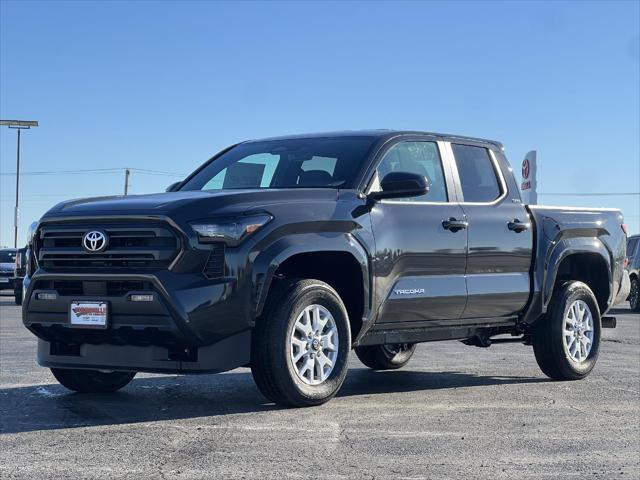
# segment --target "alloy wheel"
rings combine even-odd
[[[565,314],[563,332],[565,350],[573,361],[580,363],[584,362],[588,357],[593,344],[594,334],[594,326],[593,317],[588,305],[582,300],[576,300],[570,305]]]
[[[320,385],[329,377],[336,363],[338,353],[339,339],[337,326],[334,318],[327,308],[321,305],[314,304],[306,307],[295,321],[290,337],[290,358],[298,378],[308,385]]]

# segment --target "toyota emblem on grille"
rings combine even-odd
[[[89,252],[93,253],[97,253],[102,251],[106,248],[107,244],[107,237],[105,233],[100,231],[95,230],[85,233],[83,240],[83,245],[85,249]]]

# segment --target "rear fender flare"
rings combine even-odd
[[[607,268],[609,285],[611,285],[611,276],[612,254],[603,242],[598,238],[588,238],[574,237],[560,240],[548,253],[545,259],[545,266],[543,284],[543,303],[545,310],[551,299],[559,268],[564,259],[572,255],[579,254],[590,253],[598,255],[605,261]],[[609,301],[612,294],[613,293],[609,291]]]

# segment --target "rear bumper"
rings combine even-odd
[[[626,269],[623,273],[623,276],[619,292],[618,293],[615,298],[612,306],[622,303],[626,301],[629,295],[630,291],[630,280],[628,272]]]
[[[194,273],[178,274],[168,270],[142,274],[56,274],[39,270],[24,282],[23,324],[39,338],[38,361],[43,366],[65,368],[83,368],[161,372],[216,372],[228,370],[248,363],[250,356],[251,302],[244,299],[249,293],[238,287],[237,279],[223,278],[214,282]],[[72,301],[107,301],[109,314],[106,329],[72,328],[69,323],[69,309]],[[131,295],[135,293],[153,294],[153,302],[132,302]],[[55,299],[43,300],[38,298],[38,293],[55,293]]]
[[[0,277],[0,290],[13,290],[16,283],[16,278],[12,277]]]

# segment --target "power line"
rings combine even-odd
[[[69,198],[71,194],[67,193],[58,193],[56,194],[31,194],[21,195],[21,198],[48,198],[65,197]],[[118,195],[114,193],[108,193],[100,194],[90,193],[86,195],[99,196]],[[1,195],[0,199],[8,199],[13,198],[9,195]]]
[[[69,170],[47,171],[21,172],[20,175],[48,175],[71,174],[81,174],[94,173],[98,174],[103,173],[119,173],[125,169],[120,169],[112,168],[110,169],[91,169]],[[5,173],[0,173],[0,175],[5,176],[11,176],[16,175],[16,172],[3,172]]]
[[[142,173],[155,174],[159,174],[175,176],[180,176],[184,177],[188,174],[181,173],[164,171],[160,170],[154,170],[135,168],[130,168],[130,170]]]
[[[127,170],[126,166],[121,168],[89,169],[45,171],[21,172],[20,176],[27,175],[35,176],[46,175],[59,175],[82,174],[119,174]],[[168,176],[173,176],[186,177],[184,173],[171,172],[159,170],[142,169],[136,168],[129,168],[129,170],[144,174]],[[17,172],[2,172],[0,176],[15,176]]]
[[[119,195],[111,193],[109,194],[88,194],[83,196],[81,195],[70,196],[68,195],[56,197],[42,198],[44,197],[37,198],[21,197],[21,202],[32,203],[47,203],[52,205],[61,201],[67,201],[84,199],[102,197],[114,197]],[[0,204],[3,204],[9,200],[0,200]]]

